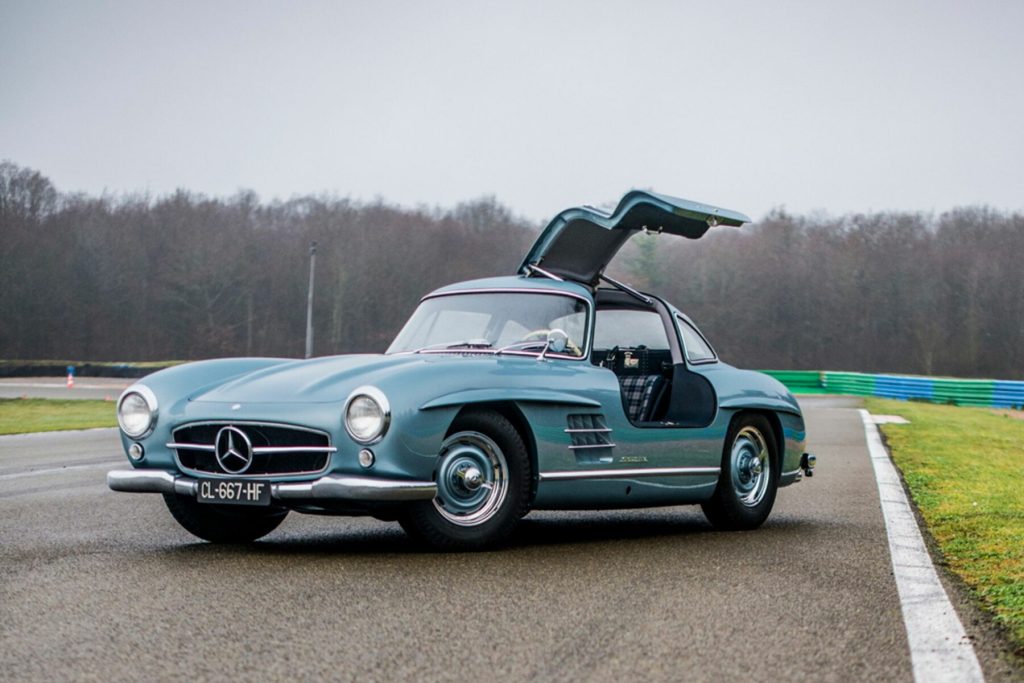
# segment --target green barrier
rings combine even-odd
[[[997,382],[993,380],[942,378],[880,374],[879,375],[853,372],[768,370],[763,372],[777,379],[795,394],[835,394],[861,396],[878,396],[908,400],[925,400],[935,403],[965,406],[987,407],[995,405],[1014,405],[1013,401],[1019,392],[1024,403],[1024,391],[1016,388],[1023,383],[1013,382],[1000,382],[1002,393],[997,397],[994,389]]]
[[[827,393],[846,394],[850,395],[869,396],[874,395],[876,377],[872,375],[848,372],[822,372],[822,385]]]
[[[933,379],[933,393],[932,402],[939,403],[950,403],[956,405],[985,407],[992,406],[994,380]]]
[[[766,370],[763,373],[773,377],[781,382],[794,393],[805,394],[823,394],[827,392],[822,385],[822,374],[818,371]]]

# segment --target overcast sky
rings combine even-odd
[[[572,204],[611,202],[633,187],[645,187],[746,212],[756,218],[781,204],[791,211],[939,210],[978,202],[1016,211],[1024,208],[1024,1],[996,2],[528,2],[52,2],[0,0],[0,157],[40,170],[64,190],[165,193],[181,187],[220,196],[251,188],[265,199],[326,191],[356,198],[445,205],[491,193],[529,219],[540,220]]]

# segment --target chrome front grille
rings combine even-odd
[[[290,425],[254,422],[202,422],[184,425],[173,430],[173,441],[166,445],[175,451],[179,466],[184,470],[205,474],[246,477],[280,475],[317,474],[328,469],[331,454],[338,450],[330,444],[330,436],[324,432]],[[243,432],[251,444],[251,465],[241,474],[228,471],[219,464],[216,453],[217,434],[225,427],[233,427]]]

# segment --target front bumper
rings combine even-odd
[[[296,504],[335,501],[397,502],[434,499],[438,490],[434,482],[387,479],[340,475],[327,475],[312,481],[271,483],[271,498],[284,504]],[[111,490],[124,492],[161,493],[195,497],[198,484],[198,479],[163,470],[114,470],[107,473],[107,484]]]

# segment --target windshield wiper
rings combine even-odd
[[[413,353],[418,353],[436,350],[474,349],[487,349],[492,347],[492,343],[484,339],[474,339],[456,342],[444,342],[425,346],[415,350]]]
[[[520,341],[498,348],[494,355],[501,355],[503,352],[514,349],[525,349],[537,346],[547,346],[547,340],[539,340]]]

